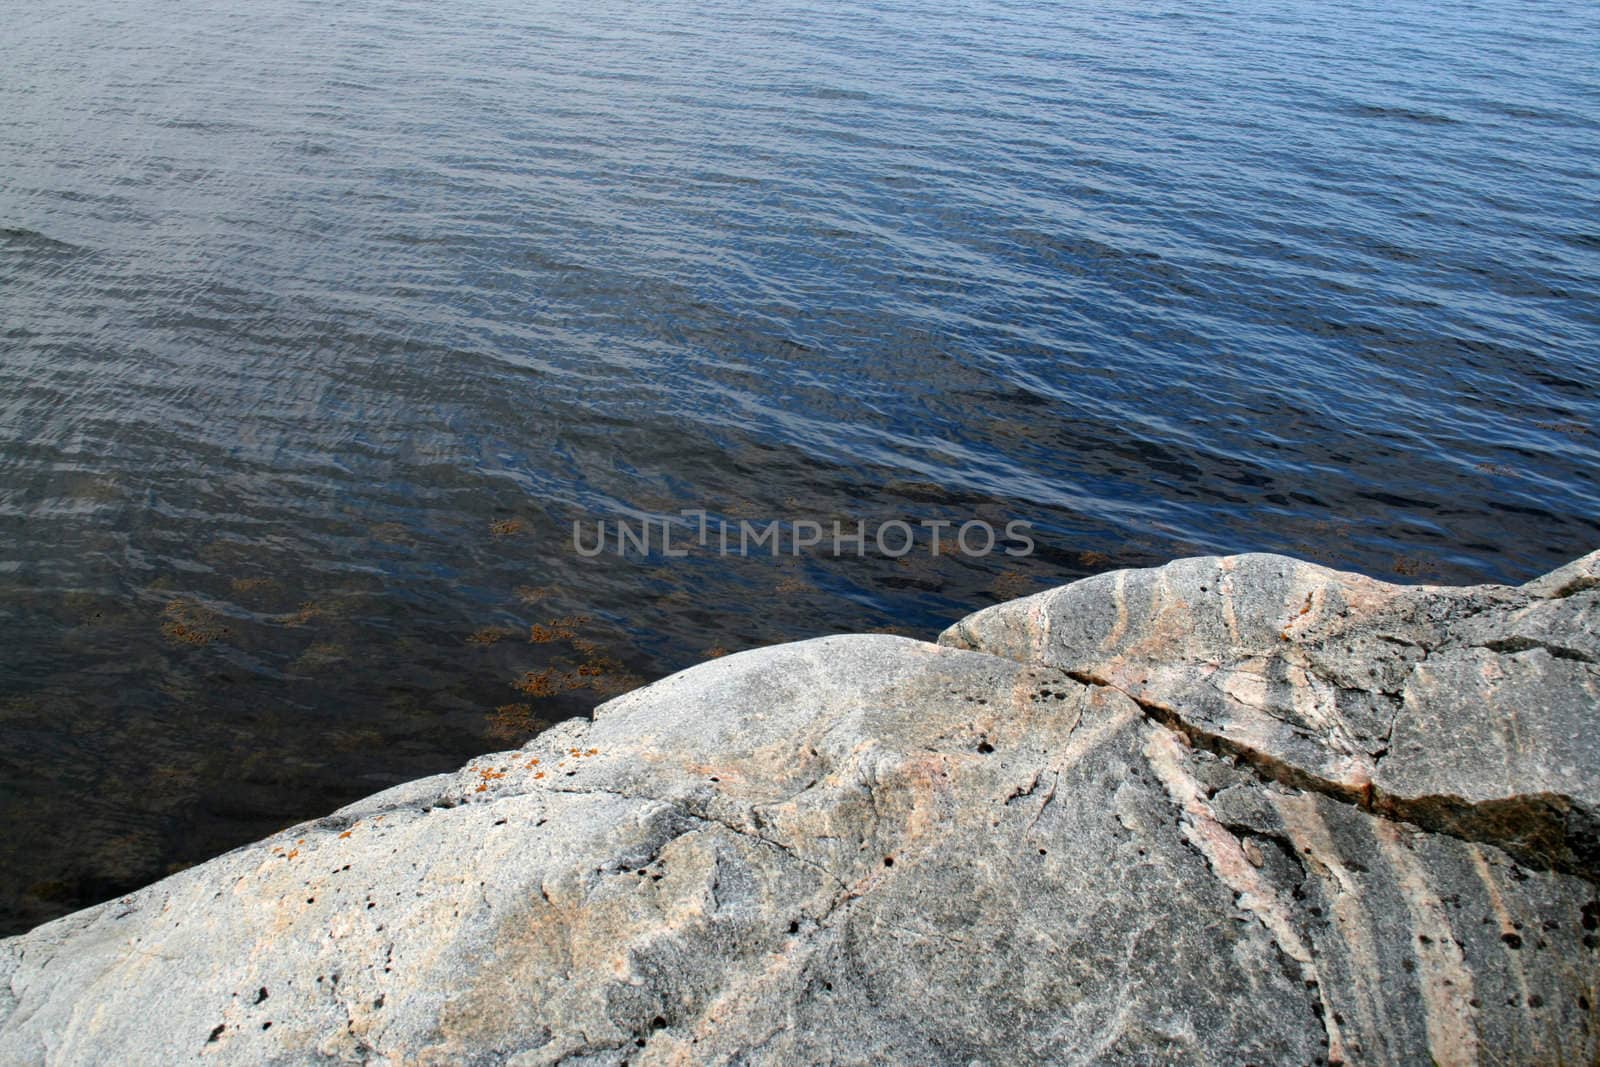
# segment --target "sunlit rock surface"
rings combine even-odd
[[[387,793],[0,944],[0,1063],[664,1064],[669,1063],[1591,1063],[1600,1055],[1600,909],[1596,847],[1599,553],[1522,588],[1405,589],[1268,555],[1179,561],[1161,569],[1113,573],[975,614],[931,644],[878,635],[825,638],[718,659],[618,699],[526,746]]]
[[[1307,787],[1422,826],[1501,846],[1531,864],[1593,874],[1600,863],[1600,562],[1600,551],[1521,588],[1486,586],[1454,588],[1396,586],[1274,555],[1185,559],[1156,569],[1110,573],[975,613],[944,632],[941,643],[1062,669],[1077,681],[1114,688],[1200,745],[1248,760],[1271,778]]]

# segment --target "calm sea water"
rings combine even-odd
[[[1600,7],[1584,2],[900,2],[433,0],[40,0],[0,28],[0,929],[15,931],[402,779],[449,768],[626,687],[716,653],[824,632],[892,627],[926,636],[967,610],[1096,571],[1200,552],[1278,550],[1397,580],[1520,581],[1600,544]],[[1040,546],[1034,557],[584,559],[570,549],[571,520],[666,515],[698,506],[727,519],[1028,519]]]

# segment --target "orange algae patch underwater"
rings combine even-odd
[[[302,626],[326,614],[326,608],[318,603],[309,601],[304,603],[295,611],[284,617],[284,624],[292,626]]]
[[[572,690],[584,688],[588,683],[574,673],[566,672],[554,667],[550,667],[538,672],[529,671],[524,673],[520,679],[512,683],[514,688],[528,695],[536,697],[548,697]]]
[[[532,736],[548,726],[550,722],[535,714],[532,706],[525,703],[512,703],[498,706],[488,718],[488,735],[495,738],[510,741],[520,741]]]
[[[626,671],[619,661],[603,654],[604,646],[597,641],[579,635],[577,628],[590,621],[588,616],[573,615],[530,626],[529,642],[533,644],[547,644],[564,641],[583,658],[578,664],[558,654],[557,662],[537,670],[524,670],[509,683],[528,698],[545,699],[585,690],[592,691],[602,700],[627,692],[645,683],[645,679]],[[487,717],[488,736],[511,741],[523,741],[553,724],[552,720],[536,715],[528,702],[499,705]]]
[[[164,619],[161,628],[164,637],[177,642],[197,646],[202,646],[231,635],[231,631],[219,621],[217,613],[193,600],[181,598],[169,602],[164,609]]]
[[[575,628],[590,620],[585,616],[569,616],[552,620],[546,624],[535,624],[530,627],[529,643],[549,643],[562,640],[573,642],[576,648],[580,639]],[[584,642],[591,647],[595,647],[592,642]]]

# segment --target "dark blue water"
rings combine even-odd
[[[972,608],[1096,571],[1200,552],[1279,550],[1401,581],[1519,581],[1600,544],[1600,7],[1588,2],[891,3],[210,0],[42,0],[0,24],[0,875],[0,928],[14,930],[401,779],[449,767],[704,655],[828,631],[893,627],[924,636]],[[582,558],[570,549],[572,519],[666,516],[697,506],[731,520],[1029,520],[1039,544],[1033,557]]]

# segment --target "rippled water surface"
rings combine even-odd
[[[822,632],[890,628],[925,637],[967,610],[1095,571],[1201,552],[1280,550],[1398,580],[1520,581],[1600,544],[1600,51],[1600,9],[1591,3],[866,1],[859,3],[389,0],[42,0],[4,20],[0,99],[0,928],[17,930],[399,780],[452,767],[628,686],[714,654]],[[698,508],[733,520],[1027,519],[1040,545],[1032,558],[582,558],[570,548],[570,522]]]

